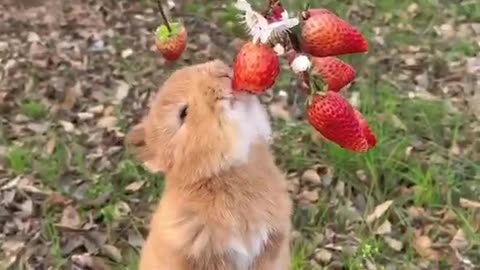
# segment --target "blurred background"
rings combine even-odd
[[[155,1],[99,0],[1,0],[0,9],[0,269],[136,269],[138,254],[148,229],[149,215],[161,195],[163,184],[162,176],[149,174],[132,157],[123,144],[125,132],[141,117],[149,99],[172,70],[185,65],[217,58],[230,61],[247,37],[239,24],[233,1],[164,1],[171,18],[185,23],[189,32],[189,44],[180,61],[168,64],[154,49],[153,31],[162,21]],[[291,269],[480,269],[480,143],[480,7],[480,2],[473,0],[344,0],[311,1],[311,6],[328,8],[359,29],[369,39],[370,51],[366,54],[340,57],[356,68],[358,76],[352,86],[342,92],[366,116],[379,141],[377,147],[366,154],[353,154],[325,141],[307,124],[294,115],[296,105],[279,93],[294,91],[295,81],[283,59],[284,69],[274,89],[275,94],[268,106],[274,120],[276,161],[288,175],[288,184],[295,206]],[[296,14],[305,5],[304,1],[283,0],[291,15]],[[263,11],[267,1],[254,0],[251,4]]]

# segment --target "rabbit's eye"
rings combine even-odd
[[[185,119],[187,115],[188,105],[184,105],[180,110],[179,116],[181,121],[183,122]]]

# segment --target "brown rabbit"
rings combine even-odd
[[[127,134],[127,143],[134,147],[137,156],[150,171],[165,173],[166,183],[163,195],[150,224],[150,232],[142,251],[139,270],[289,270],[289,240],[291,205],[283,175],[276,166],[269,148],[271,130],[267,114],[256,96],[245,94],[233,94],[231,88],[231,69],[220,60],[190,66],[177,70],[166,81],[154,99],[149,111],[140,123]]]

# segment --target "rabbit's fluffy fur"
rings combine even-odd
[[[275,165],[273,156],[269,148],[271,129],[267,114],[256,96],[244,94],[232,95],[231,84],[232,71],[224,62],[214,61],[185,67],[176,71],[167,79],[154,99],[147,114],[127,135],[127,141],[138,157],[150,171],[165,174],[166,182],[164,193],[151,221],[149,234],[142,251],[139,270],[287,270],[289,266],[289,241],[291,204],[283,175]],[[182,111],[186,112],[186,117],[182,118]]]

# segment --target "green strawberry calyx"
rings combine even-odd
[[[326,94],[327,92],[327,86],[319,76],[312,74],[310,74],[310,92],[305,102],[308,108],[311,104],[315,96],[321,96]]]
[[[164,24],[158,26],[155,32],[155,38],[161,42],[167,42],[170,38],[174,38],[175,37],[181,32],[182,28],[182,24],[177,22],[172,22],[174,23],[169,23],[169,24],[171,31],[169,31],[168,27]]]

